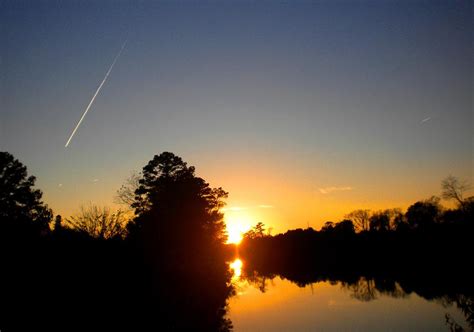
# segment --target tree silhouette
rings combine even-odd
[[[334,222],[328,221],[326,222],[325,222],[321,229],[321,232],[330,232],[334,230],[334,224],[335,226]]]
[[[62,217],[61,215],[57,215],[55,218],[54,225],[54,232],[56,233],[61,231],[63,227],[63,222]]]
[[[350,220],[344,220],[335,224],[334,229],[335,232],[341,234],[354,234],[355,232],[355,230],[353,222]]]
[[[143,168],[142,173],[132,206],[135,210],[136,217],[129,225],[129,243],[135,244],[136,251],[142,253],[148,277],[152,284],[150,295],[159,309],[160,315],[166,319],[165,325],[173,329],[217,330],[230,328],[229,321],[224,318],[226,299],[232,292],[230,281],[231,273],[225,260],[227,253],[224,249],[224,244],[227,239],[223,215],[220,211],[228,194],[221,188],[211,188],[207,182],[195,175],[195,168],[186,164],[181,158],[168,151],[156,156]],[[185,312],[191,316],[183,321],[181,312]]]
[[[36,232],[44,232],[49,230],[49,223],[52,219],[52,211],[41,201],[42,193],[39,189],[33,189],[36,179],[34,176],[28,176],[26,167],[8,152],[0,152],[0,222],[2,226],[13,227],[20,227],[20,223],[24,227]]]
[[[441,212],[441,207],[439,203],[440,199],[436,196],[432,196],[432,197],[428,199],[423,201],[419,201],[409,207],[405,215],[408,223],[412,228],[429,228],[437,222]]]
[[[262,222],[258,222],[255,226],[244,234],[244,238],[249,239],[261,238],[265,237],[266,233],[265,230],[265,226]]]
[[[390,229],[390,215],[388,211],[381,211],[375,213],[371,216],[369,220],[370,228],[371,231],[389,231]]]
[[[385,210],[385,212],[389,217],[390,220],[389,225],[389,229],[392,230],[397,230],[398,228],[401,224],[405,224],[405,219],[404,214],[400,208],[392,208],[394,209],[389,209]]]
[[[335,223],[330,221],[326,222],[325,223],[321,228],[321,232],[324,233],[330,233],[339,235],[344,234],[354,234],[355,232],[354,224],[353,224],[352,220],[342,220],[342,221]]]
[[[353,211],[345,216],[345,218],[352,221],[356,230],[360,232],[363,231],[368,231],[370,228],[370,210],[359,209]]]
[[[228,194],[221,188],[212,188],[202,178],[195,176],[195,168],[186,164],[181,158],[168,151],[156,156],[143,168],[142,177],[139,181],[139,186],[135,192],[135,200],[132,206],[135,210],[137,217],[130,227],[131,234],[143,227],[148,228],[147,234],[157,237],[158,242],[177,243],[185,244],[187,247],[210,242],[222,243],[226,242],[225,225],[223,219],[223,214],[219,211],[224,205],[224,200]]]

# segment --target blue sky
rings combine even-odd
[[[472,58],[472,1],[328,1],[283,3],[274,1],[179,2],[4,1],[0,12],[2,25],[0,149],[9,151],[26,164],[45,194],[45,200],[57,213],[70,214],[84,202],[111,204],[114,192],[132,170],[138,170],[157,153],[172,151],[197,167],[197,172],[215,186],[222,186],[230,192],[229,205],[249,208],[261,205],[272,205],[271,215],[260,215],[258,211],[248,212],[281,228],[306,226],[307,219],[317,223],[341,217],[353,207],[406,206],[409,202],[439,193],[440,180],[449,173],[473,181]],[[128,43],[102,90],[68,148],[64,144],[126,38]]]

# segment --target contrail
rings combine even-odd
[[[68,147],[69,144],[81,123],[88,112],[99,92],[106,81],[114,66],[116,62],[120,56],[128,40],[127,38],[122,45],[121,49],[120,50],[114,59],[104,78],[99,86],[96,91],[89,103],[81,117],[71,134],[64,147]]]
[[[428,117],[420,121],[420,124],[422,124],[432,119],[430,118],[432,117]]]

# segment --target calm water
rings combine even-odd
[[[258,278],[245,279],[242,270],[241,263],[237,261],[230,265],[234,272],[233,281],[236,287],[237,294],[229,300],[229,307],[228,316],[232,321],[235,331],[304,331],[313,330],[398,331],[449,331],[445,317],[447,313],[459,324],[466,328],[467,324],[463,314],[455,305],[448,305],[440,299],[429,301],[413,293],[407,294],[396,284],[390,295],[376,289],[373,281],[362,279],[355,285],[349,285],[342,282],[319,282],[301,287],[287,280],[276,277],[272,279]]]

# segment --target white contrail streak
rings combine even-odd
[[[428,117],[420,121],[420,124],[422,124],[432,119],[430,118],[432,117]]]
[[[67,148],[69,144],[76,132],[81,123],[88,112],[98,94],[105,83],[114,66],[116,62],[120,56],[128,40],[127,38],[122,45],[121,49],[120,50],[114,59],[104,78],[99,86],[96,91],[89,103],[81,117],[71,134],[65,145]]]

